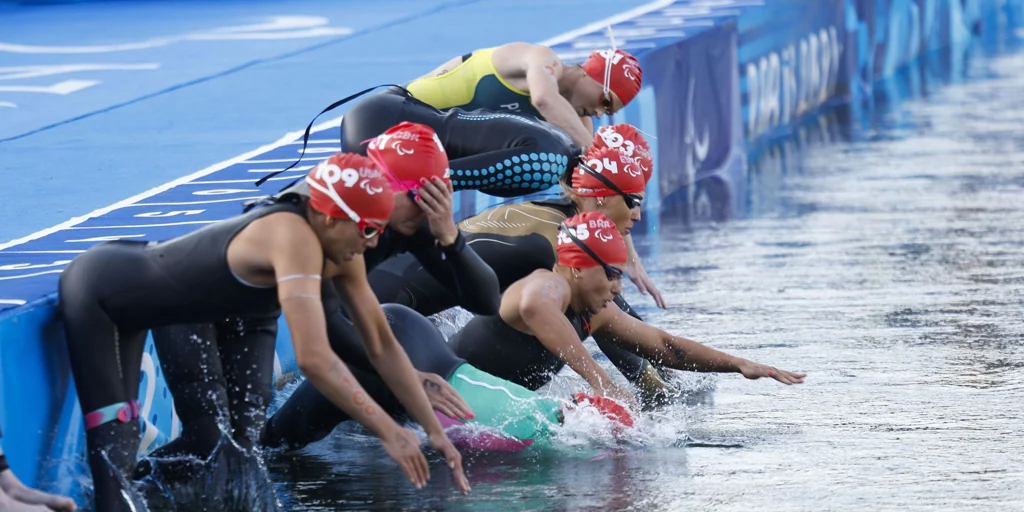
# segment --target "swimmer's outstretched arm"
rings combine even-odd
[[[678,370],[701,372],[709,372],[740,373],[749,379],[769,377],[788,385],[802,383],[806,374],[794,373],[760,364],[716,350],[694,341],[670,334],[637,319],[625,313],[617,307],[606,307],[598,314],[591,317],[592,331],[606,336],[622,347],[648,359]]]
[[[269,249],[269,260],[276,276],[300,276],[296,278],[280,280],[277,287],[280,301],[291,335],[298,366],[314,386],[333,403],[376,435],[388,453],[400,466],[413,484],[422,487],[429,477],[429,467],[419,447],[420,441],[413,432],[399,427],[365,391],[328,343],[319,279],[324,267],[324,260],[318,239],[305,221],[296,215],[279,216],[272,225],[276,228],[269,239],[273,241]]]
[[[360,255],[351,260],[338,265],[339,275],[334,279],[339,296],[361,339],[371,364],[409,413],[426,430],[431,446],[445,456],[460,491],[467,495],[470,489],[462,465],[461,456],[449,439],[436,416],[420,383],[418,375],[405,351],[394,336],[381,307],[367,280],[364,258]]]
[[[571,293],[569,286],[565,281],[553,273],[542,276],[535,273],[510,287],[503,298],[501,316],[509,325],[524,324],[546,349],[563,361],[590,385],[594,393],[618,400],[633,407],[637,407],[636,398],[627,390],[617,385],[593,358],[564,314],[569,304]]]

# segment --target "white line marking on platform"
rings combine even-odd
[[[118,202],[56,225],[8,242],[0,244],[0,250],[19,245],[77,225],[89,219],[98,217],[125,206],[130,205],[175,187],[221,170],[282,146],[291,142],[302,135],[303,131],[294,131],[287,134],[273,143],[265,145],[235,157],[212,165],[204,169],[153,188]],[[315,126],[310,132],[323,130],[329,128],[342,120],[341,116]]]

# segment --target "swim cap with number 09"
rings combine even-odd
[[[309,205],[317,211],[329,217],[357,221],[364,219],[372,219],[385,221],[389,218],[394,205],[394,198],[392,190],[384,174],[370,159],[357,154],[345,153],[338,153],[320,163],[310,171],[305,180],[310,188]]]

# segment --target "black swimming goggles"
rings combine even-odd
[[[573,243],[577,246],[596,262],[602,266],[609,281],[614,281],[617,279],[621,279],[623,275],[623,271],[616,268],[606,263],[599,257],[587,246],[580,240],[576,236],[573,230],[563,222],[559,225],[559,230],[567,235]]]
[[[609,189],[623,197],[626,205],[630,210],[642,207],[643,197],[638,194],[626,193],[612,181],[590,167],[581,159],[578,165],[582,170],[595,178],[603,184]]]

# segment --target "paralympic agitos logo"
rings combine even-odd
[[[348,189],[357,185],[370,195],[374,195],[383,192],[383,186],[370,184],[373,180],[380,179],[384,177],[379,169],[366,167],[358,169],[347,167],[343,169],[327,160],[317,166],[314,173],[314,179],[322,182],[332,189],[340,182]]]

